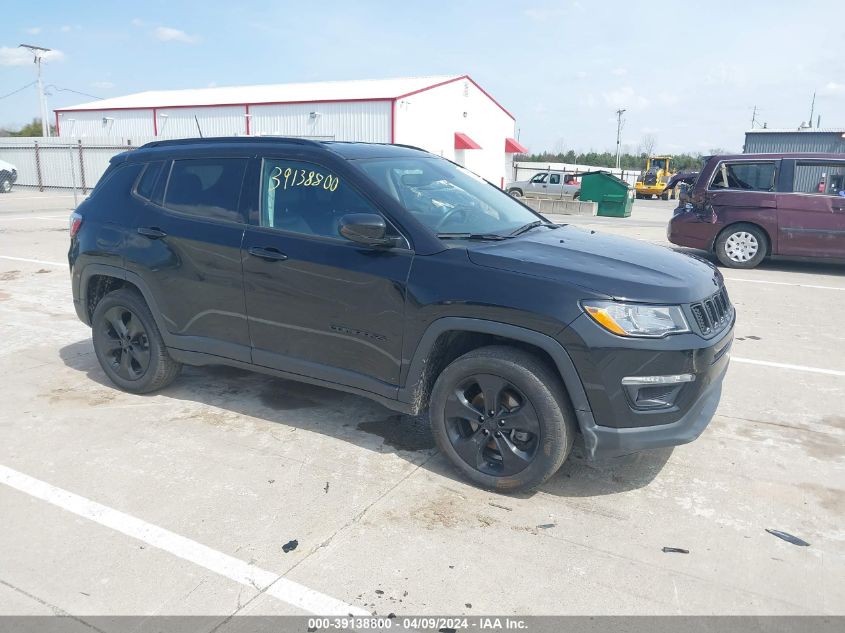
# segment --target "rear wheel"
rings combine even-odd
[[[141,295],[134,290],[120,289],[106,295],[96,306],[92,319],[92,334],[95,353],[101,366],[111,381],[124,390],[135,393],[148,393],[165,387],[175,379],[182,366],[170,357],[160,333],[149,309]]]
[[[768,247],[768,240],[766,234],[757,226],[750,224],[735,224],[725,229],[718,237],[715,244],[715,250],[717,257],[722,264],[729,267],[747,269],[754,268],[762,262],[766,255]]]
[[[507,192],[513,197],[521,197],[523,196],[523,192],[521,190],[517,189],[511,189]]]
[[[559,469],[571,450],[575,429],[574,416],[560,379],[536,357],[519,349],[495,346],[472,351],[452,362],[438,377],[431,395],[430,414],[433,433],[439,447],[460,473],[481,487],[503,491],[525,491],[541,485]]]

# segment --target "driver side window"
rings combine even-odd
[[[542,173],[534,176],[531,180],[532,183],[541,183],[545,182],[547,175],[546,173]]]
[[[260,225],[294,233],[343,239],[339,232],[340,218],[352,213],[368,213],[379,214],[378,210],[339,176],[319,165],[308,162],[277,159],[264,159],[262,169]]]

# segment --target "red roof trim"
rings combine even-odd
[[[470,82],[489,99],[512,119],[515,120],[514,116],[467,74],[457,77],[398,96],[394,99],[400,99],[426,91],[446,85],[457,81],[466,80]]]
[[[335,99],[256,102],[245,103],[241,102],[193,105],[147,106],[118,107],[94,109],[57,109],[53,112],[96,112],[106,110],[120,111],[125,110],[136,110],[163,109],[188,108],[243,106],[319,103],[369,102],[380,101],[393,101],[462,80],[467,80],[471,83],[511,118],[515,120],[514,116],[468,75],[463,75],[394,97],[388,97],[353,99]]]
[[[467,150],[482,149],[481,146],[466,134],[459,132],[455,132],[454,139],[454,149],[459,150]]]
[[[223,103],[194,105],[144,106],[120,107],[109,107],[97,109],[57,109],[53,112],[93,112],[110,111],[166,109],[193,108],[224,107],[262,106],[267,105],[288,105],[318,103],[346,103],[369,102],[391,102],[393,98],[367,98],[363,99],[335,99],[292,101],[255,102],[245,103],[241,102],[235,103]]]
[[[505,139],[505,153],[509,153],[526,154],[529,150],[524,146],[519,143],[516,139],[509,137]]]

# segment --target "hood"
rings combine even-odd
[[[562,226],[553,230],[537,230],[507,241],[487,243],[472,243],[467,247],[470,260],[477,265],[496,269],[512,271],[576,285],[613,298],[640,302],[674,304],[694,302],[710,296],[722,285],[722,275],[713,265],[699,258],[641,241],[582,229],[572,226]]]
[[[0,169],[3,169],[12,171],[16,171],[16,167],[10,163],[7,162],[3,160],[0,160]]]

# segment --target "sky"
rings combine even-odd
[[[44,65],[49,110],[91,101],[91,96],[107,98],[148,90],[234,85],[435,75],[469,75],[516,116],[520,141],[532,151],[615,150],[617,109],[625,108],[622,147],[636,152],[651,137],[656,152],[740,151],[756,105],[758,125],[795,128],[809,118],[813,91],[822,127],[845,127],[845,16],[841,0],[664,2],[564,0],[560,2],[447,0],[289,2],[285,1],[146,0],[142,3],[40,0],[38,10],[6,11],[0,25],[0,126],[19,126],[39,115],[35,85],[5,96],[35,80],[35,68],[20,42],[54,49]]]

